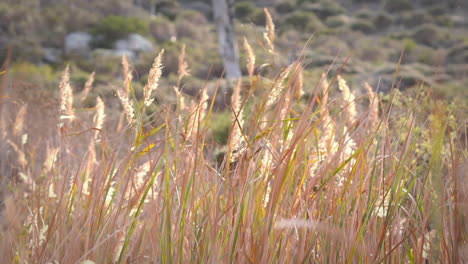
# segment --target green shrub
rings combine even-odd
[[[174,23],[173,23],[166,18],[162,17],[154,17],[149,24],[149,29],[151,36],[159,42],[163,42],[170,41],[173,36],[176,36],[176,29]]]
[[[386,11],[393,13],[409,10],[413,9],[413,5],[410,0],[386,0],[384,7]]]
[[[284,1],[279,3],[275,6],[275,10],[280,14],[284,14],[292,12],[295,8],[295,4],[288,1]]]
[[[375,15],[375,12],[371,10],[367,9],[364,8],[357,11],[356,16],[357,18],[364,19],[374,19]]]
[[[222,145],[226,145],[228,142],[230,131],[232,124],[232,113],[228,111],[222,111],[224,112],[214,113],[210,121],[210,127],[212,128],[214,140],[218,143]]]
[[[351,24],[351,29],[356,31],[360,31],[364,33],[371,33],[375,31],[375,25],[370,21],[361,19],[356,21]]]
[[[454,27],[454,23],[455,24],[452,18],[448,15],[441,15],[437,17],[436,16],[436,21],[438,25],[450,28]]]
[[[325,23],[328,27],[332,28],[336,28],[344,26],[349,22],[347,17],[340,15],[336,16],[331,16],[326,19]]]
[[[450,36],[447,32],[440,28],[434,25],[430,24],[425,24],[420,26],[413,32],[412,36],[415,41],[422,44],[433,47],[438,47],[443,46],[450,41]]]
[[[172,20],[176,18],[177,15],[179,10],[180,10],[179,5],[177,1],[165,0],[161,0],[163,1],[158,1],[160,2],[156,4],[156,8],[157,12],[167,17]]]
[[[301,31],[309,31],[307,32],[317,31],[323,27],[321,26],[323,26],[321,22],[313,13],[304,11],[300,11],[289,15],[285,17],[283,21],[280,25],[282,30],[295,29]]]
[[[407,38],[403,40],[403,45],[404,49],[406,52],[410,52],[414,50],[417,46],[417,44],[413,39]]]
[[[92,29],[92,34],[96,37],[92,44],[95,47],[110,48],[116,40],[127,37],[130,33],[135,33],[143,35],[149,35],[149,27],[147,22],[139,18],[135,17],[108,16],[102,20]]]
[[[407,11],[402,13],[400,17],[400,23],[407,27],[412,27],[420,25],[426,23],[430,23],[433,19],[431,15],[425,11],[418,10],[416,11]]]
[[[249,2],[238,2],[240,3],[236,3],[234,7],[235,17],[243,21],[245,21],[249,19],[255,12],[257,8],[253,3]]]
[[[339,3],[335,2],[328,1],[320,2],[320,4],[317,4],[305,5],[304,8],[305,11],[309,11],[315,13],[320,19],[325,20],[327,17],[342,14],[345,12],[345,8],[344,10]]]
[[[319,0],[297,0],[297,3],[298,5],[310,3],[317,3],[321,1]]]
[[[374,19],[374,25],[379,29],[385,29],[391,25],[393,21],[393,17],[387,13],[381,12],[383,13],[379,13]]]

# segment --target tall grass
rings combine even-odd
[[[398,91],[380,99],[367,84],[367,96],[358,96],[342,77],[324,75],[315,84],[302,82],[302,63],[298,61],[278,71],[275,81],[265,81],[253,72],[254,54],[245,40],[249,55],[249,81],[239,82],[232,97],[232,127],[222,162],[216,160],[217,145],[208,137],[215,95],[210,99],[204,86],[198,100],[186,108],[183,95],[176,86],[177,106],[161,106],[152,114],[146,109],[152,102],[151,91],[156,91],[162,65],[162,52],[155,60],[143,98],[137,98],[132,88],[129,62],[124,59],[124,84],[117,91],[128,121],[123,132],[105,121],[105,103],[98,97],[94,119],[74,108],[67,68],[61,81],[61,125],[44,150],[35,150],[21,140],[28,127],[28,123],[20,124],[31,107],[21,108],[14,126],[1,136],[15,154],[9,156],[9,166],[1,173],[11,177],[2,199],[2,228],[0,232],[0,258],[3,263],[329,263],[460,263],[468,261],[466,239],[467,184],[463,169],[467,166],[467,153],[459,133],[466,124],[455,119],[448,104],[433,100],[422,86],[418,97],[406,100]],[[179,81],[190,72],[182,54],[180,60]],[[270,50],[274,50],[271,24],[265,38]],[[34,151],[46,153],[40,158],[33,155]],[[302,98],[303,90],[311,96]]]

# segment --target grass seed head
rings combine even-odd
[[[151,105],[154,99],[154,98],[151,97],[152,92],[156,90],[158,87],[158,83],[162,73],[162,58],[164,53],[164,49],[163,48],[155,59],[149,73],[147,85],[144,88],[144,104],[147,106]]]

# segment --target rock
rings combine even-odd
[[[83,32],[72,32],[65,37],[64,46],[64,50],[65,54],[69,55],[74,54],[89,57],[91,53],[91,49],[90,44],[92,37],[89,33]]]
[[[44,55],[43,56],[43,60],[47,63],[57,63],[61,61],[62,57],[62,50],[57,48],[50,48],[44,47],[43,50]]]
[[[154,47],[151,41],[144,37],[138,34],[130,34],[126,39],[122,39],[118,40],[114,43],[114,48],[115,50],[124,51],[129,51],[134,52],[137,54],[141,52],[149,52],[153,51]]]

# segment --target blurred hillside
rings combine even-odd
[[[391,87],[400,57],[404,50],[396,86],[403,90],[418,86],[422,82],[434,88],[435,94],[442,97],[459,95],[468,85],[467,75],[468,67],[468,5],[466,1],[404,0],[384,0],[380,1],[360,0],[345,1],[305,0],[271,0],[243,1],[235,2],[237,40],[241,43],[244,36],[251,42],[260,66],[270,54],[260,45],[265,21],[263,7],[271,11],[277,30],[277,53],[275,59],[276,66],[283,66],[303,55],[306,68],[305,78],[314,78],[330,67],[331,74],[336,73],[349,56],[351,58],[341,70],[341,74],[350,80],[351,85],[361,86],[365,80],[381,91],[388,91]],[[216,33],[212,20],[211,2],[207,0],[200,1],[146,0],[3,0],[0,4],[0,61],[4,61],[11,46],[14,72],[24,81],[29,81],[53,91],[57,86],[58,74],[69,61],[72,65],[72,79],[79,91],[91,72],[96,71],[96,84],[106,86],[120,76],[120,61],[122,55],[128,55],[134,66],[136,89],[146,81],[146,75],[155,56],[163,47],[166,51],[164,74],[166,84],[174,84],[176,80],[177,60],[182,44],[187,44],[187,60],[190,66],[192,75],[188,80],[184,91],[195,95],[203,82],[221,76],[223,69],[218,51]],[[245,65],[245,56],[240,44],[241,65]],[[112,90],[96,89],[101,94],[112,93]],[[171,89],[172,85],[161,85]],[[170,100],[163,97],[159,100]]]

